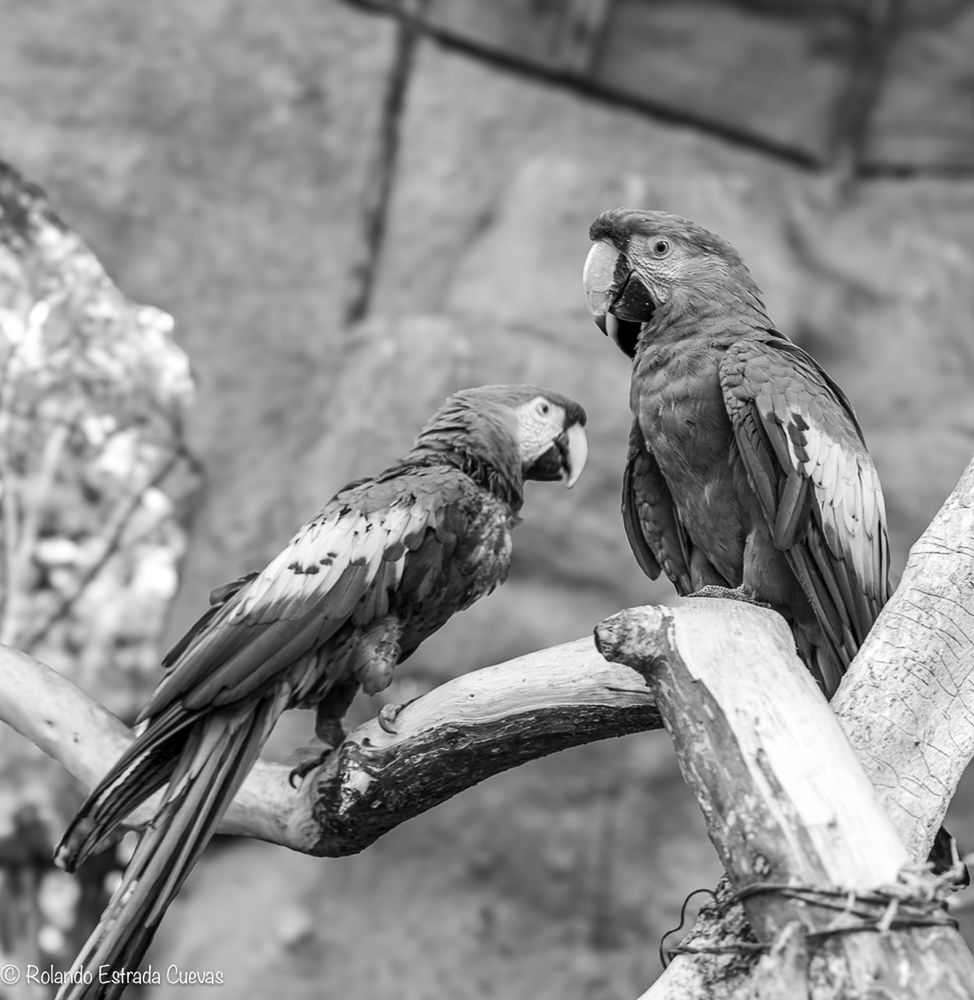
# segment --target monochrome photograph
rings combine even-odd
[[[974,1000],[974,244],[974,3],[964,0],[303,0],[269,6],[247,0],[0,0],[0,1000]]]

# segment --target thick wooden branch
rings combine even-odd
[[[388,734],[373,720],[352,731],[329,760],[294,789],[289,782],[290,765],[258,762],[219,827],[222,832],[257,837],[314,855],[339,856],[357,853],[392,828],[487,777],[558,750],[601,739],[659,727],[659,717],[642,676],[627,667],[609,664],[595,651],[591,638],[583,638],[461,676],[404,707],[396,721],[396,734]],[[66,767],[87,789],[93,786],[133,738],[131,729],[61,675],[23,652],[0,646],[0,718]],[[141,825],[152,815],[152,800],[131,816],[131,825]]]
[[[937,515],[912,549],[901,582],[861,649],[832,704],[899,834],[914,857],[924,858],[962,774],[974,754],[974,460]]]
[[[461,677],[406,707],[398,719],[398,734],[390,737],[373,720],[350,734],[335,756],[294,791],[287,785],[288,766],[259,762],[237,797],[221,830],[267,839],[307,853],[335,856],[359,851],[385,831],[489,775],[566,746],[658,726],[659,717],[641,674],[607,664],[584,639]],[[914,550],[903,579],[832,704],[897,834],[913,859],[922,859],[974,746],[974,684],[971,633],[974,613],[974,463]],[[0,648],[0,717],[62,763],[88,787],[96,781],[132,738],[129,729],[66,680],[26,655]],[[754,996],[753,962],[681,954],[646,995],[647,999]],[[743,625],[735,608],[717,600],[693,610],[693,630],[706,637],[740,635],[743,647],[758,649],[769,633],[763,618]],[[719,920],[707,914],[698,925],[695,941],[713,944],[740,936],[746,922],[739,906]],[[722,642],[714,651],[725,671],[748,670],[755,654],[731,663]],[[708,646],[691,637],[679,653],[686,663]],[[672,629],[669,611],[657,623],[665,631]],[[135,823],[146,820],[151,804],[133,817]]]
[[[915,861],[925,860],[932,838],[974,748],[974,542],[974,461],[913,549],[899,587],[885,608],[831,704],[897,834]],[[677,956],[641,1000],[681,1000],[692,995],[725,998],[754,995],[754,962],[703,954]],[[734,907],[719,921],[710,910],[702,915],[688,941],[708,948],[739,938],[747,926],[741,907]],[[717,895],[728,893],[725,881]]]
[[[697,600],[677,609],[640,608],[622,612],[599,625],[596,644],[608,659],[629,664],[646,675],[667,729],[671,732],[683,776],[699,800],[712,839],[736,891],[768,883],[867,893],[893,885],[910,860],[838,720],[796,654],[791,632],[777,613],[734,602],[722,612],[726,628],[715,634],[711,602]],[[871,989],[902,999],[974,1000],[974,958],[953,926],[905,927],[895,933],[856,932],[805,945],[808,955],[818,959],[808,973],[808,989],[795,997],[841,998]],[[832,927],[838,916],[832,899],[795,899],[775,891],[750,897],[743,906],[758,940],[773,942],[796,920],[810,933]],[[878,922],[885,907],[873,912]]]
[[[796,654],[793,636],[781,616],[769,610],[730,600],[720,610],[724,628],[713,631],[713,600],[695,599],[678,608],[641,607],[621,612],[602,622],[596,631],[596,645],[609,660],[626,663],[645,674],[675,747],[684,778],[701,803],[718,854],[736,886],[795,878],[803,884],[843,885],[857,890],[893,882],[908,858],[827,701]],[[753,915],[764,917],[765,900],[754,906]]]

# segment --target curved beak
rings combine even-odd
[[[574,420],[562,430],[549,446],[524,472],[524,478],[536,481],[562,481],[569,489],[577,482],[585,466],[588,453],[587,438],[582,424]]]
[[[569,489],[573,487],[581,475],[586,463],[588,454],[588,447],[587,436],[582,425],[578,423],[574,423],[563,431],[556,442],[562,455],[562,480]]]
[[[615,296],[618,282],[617,268],[622,260],[622,254],[608,242],[600,240],[593,244],[587,256],[583,269],[583,286],[588,307],[600,329],[607,335],[606,318]]]
[[[588,305],[597,325],[627,357],[634,358],[643,324],[650,320],[656,307],[655,301],[631,265],[626,255],[604,240],[593,243],[583,269],[583,284]]]

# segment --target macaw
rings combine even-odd
[[[773,327],[758,288],[738,253],[719,237],[682,218],[664,213],[621,209],[603,213],[591,226],[592,247],[583,272],[587,300],[598,324],[633,361],[630,403],[634,416],[623,488],[623,517],[628,539],[641,568],[653,579],[663,570],[683,596],[710,587],[741,589],[751,598],[774,607],[790,621],[802,658],[830,697],[889,595],[889,554],[882,489],[849,399],[813,359]]]
[[[391,682],[394,668],[455,614],[490,592],[507,577],[512,551],[511,533],[523,504],[525,480],[560,480],[570,487],[577,481],[587,458],[584,409],[571,399],[531,385],[494,385],[456,391],[425,426],[408,454],[379,474],[344,487],[261,572],[247,575],[214,593],[214,604],[164,658],[165,674],[138,718],[148,725],[88,797],[62,839],[56,859],[71,871],[141,802],[167,785],[154,819],[148,825],[101,920],[76,960],[76,969],[136,970],[167,908],[203,850],[283,710],[316,706],[316,733],[327,744],[340,737],[340,720],[357,688],[377,693]],[[96,976],[93,984],[67,984],[58,997],[73,1000],[116,997],[125,985],[100,985]]]
[[[634,416],[623,483],[622,515],[626,534],[639,566],[654,580],[664,571],[680,595],[737,596],[773,606],[789,621],[801,657],[829,698],[890,595],[888,538],[882,488],[853,408],[844,392],[812,357],[776,329],[769,318],[760,291],[736,249],[720,237],[683,218],[660,211],[617,209],[602,213],[589,228],[592,244],[582,272],[587,303],[599,327],[632,362],[630,406]],[[941,829],[935,851],[942,868],[957,860],[951,838]]]

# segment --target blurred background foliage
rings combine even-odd
[[[672,600],[669,585],[645,581],[628,552],[617,508],[629,421],[627,364],[590,323],[579,287],[590,219],[621,203],[671,209],[722,233],[744,253],[778,325],[822,360],[853,398],[885,485],[896,569],[969,460],[974,440],[974,67],[974,3],[954,0],[536,0],[249,4],[236,0],[184,0],[149,6],[110,1],[0,3],[0,157],[45,191],[66,228],[10,173],[1,174],[0,311],[5,371],[34,357],[23,405],[0,399],[5,477],[49,513],[21,537],[6,537],[3,629],[129,716],[152,682],[159,652],[194,620],[212,588],[262,565],[333,490],[402,452],[428,413],[459,384],[531,380],[579,397],[590,411],[591,466],[572,494],[530,489],[510,583],[425,644],[387,695],[402,701],[461,671],[578,635],[619,606]],[[217,841],[172,910],[152,954],[155,965],[223,970],[233,996],[343,997],[635,997],[657,974],[656,944],[690,889],[713,882],[718,867],[663,733],[581,748],[498,777],[395,831],[357,858],[321,862],[255,843]],[[79,891],[49,880],[44,843],[77,801],[71,783],[5,732],[0,749],[0,858],[8,894],[29,881],[42,904],[29,922],[3,898],[0,944],[70,952]],[[974,848],[974,792],[963,787],[949,824]],[[279,757],[310,735],[310,719],[294,714],[270,747]],[[161,986],[145,991],[154,998],[211,996],[213,987]],[[84,599],[49,619],[94,564]],[[137,523],[111,536],[112,514],[128,510]],[[364,698],[352,708],[357,719],[376,709]],[[95,564],[112,537],[117,558]]]

